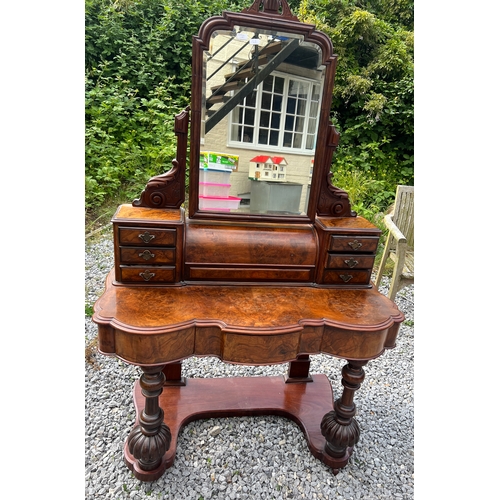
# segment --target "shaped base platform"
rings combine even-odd
[[[333,394],[330,382],[325,375],[312,375],[312,382],[302,383],[285,383],[284,377],[247,377],[200,379],[186,379],[186,386],[165,386],[159,398],[160,405],[164,412],[164,422],[170,429],[172,438],[169,450],[165,454],[159,467],[152,471],[142,470],[135,459],[128,451],[126,443],[124,449],[125,462],[140,481],[155,481],[174,463],[178,436],[183,427],[194,420],[202,419],[241,416],[277,415],[290,419],[299,425],[304,434],[311,452],[314,456],[333,469],[334,475],[346,465],[352,453],[352,447],[348,448],[343,458],[333,458],[324,452],[325,440],[321,433],[320,425],[324,415],[333,409]],[[138,381],[134,388],[134,399],[137,415],[144,409],[145,401]]]

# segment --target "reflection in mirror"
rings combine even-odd
[[[306,215],[313,167],[324,75],[321,50],[318,45],[304,41],[302,36],[237,26],[233,31],[217,31],[212,34],[208,50],[204,52],[204,65],[200,148],[199,209],[205,211],[290,215]]]

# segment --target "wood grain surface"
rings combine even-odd
[[[305,287],[242,286],[184,286],[167,288],[149,287],[125,287],[113,285],[111,270],[105,292],[96,303],[93,319],[98,325],[100,351],[104,354],[115,355],[131,363],[142,365],[162,364],[192,356],[214,355],[225,361],[248,364],[267,364],[291,361],[301,354],[327,353],[339,357],[353,359],[371,359],[380,355],[385,349],[393,347],[403,315],[391,301],[374,289],[336,289]]]

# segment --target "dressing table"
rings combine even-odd
[[[124,446],[124,461],[140,481],[156,481],[174,461],[179,432],[191,421],[204,418],[275,414],[294,420],[302,430],[312,454],[336,472],[347,464],[360,435],[353,395],[364,379],[363,365],[395,346],[399,326],[404,318],[396,305],[373,287],[370,279],[381,230],[352,211],[347,193],[331,185],[330,164],[340,138],[329,118],[337,59],[329,37],[295,18],[285,0],[258,0],[240,13],[226,12],[206,20],[193,40],[191,106],[176,116],[177,155],[170,170],[149,180],[139,198],[118,208],[113,218],[115,265],[107,277],[105,290],[94,306],[93,320],[98,326],[99,352],[141,367],[143,373],[133,389],[137,420]],[[214,356],[228,363],[255,365],[289,363],[286,377],[258,377],[187,379],[182,375],[182,360],[195,356]],[[322,353],[345,359],[342,376],[343,393],[335,400],[327,376],[309,374],[310,355]],[[289,184],[298,192],[292,209],[285,196],[281,209],[275,195],[272,206],[262,203],[244,204],[245,196],[253,196],[252,183]],[[185,200],[185,173],[189,171],[189,199]]]

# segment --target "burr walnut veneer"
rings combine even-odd
[[[337,58],[327,36],[293,16],[285,0],[257,0],[240,14],[227,12],[206,20],[193,40],[193,77],[191,106],[176,117],[177,155],[171,170],[150,180],[138,200],[118,208],[113,218],[115,253],[115,266],[108,275],[104,293],[95,304],[93,319],[98,325],[99,351],[139,366],[144,371],[133,392],[138,419],[124,446],[125,462],[139,480],[157,480],[174,461],[178,433],[191,420],[214,417],[275,414],[290,418],[302,428],[312,454],[336,471],[346,465],[360,434],[353,397],[364,378],[363,365],[394,346],[403,317],[396,305],[372,286],[371,274],[381,231],[351,210],[348,194],[331,184],[330,165],[340,137],[328,119]],[[223,115],[242,105],[249,93],[277,71],[284,80],[315,78],[313,88],[322,90],[315,98],[318,103],[317,130],[315,134],[314,168],[308,189],[308,204],[302,213],[201,210],[198,204],[200,144],[223,123]],[[212,57],[211,39],[226,33],[228,42],[245,40],[244,33],[253,33],[253,52],[248,53],[255,61],[239,96],[236,89],[215,114],[208,113],[205,63]],[[202,379],[186,379],[182,374],[182,360],[192,356],[214,356],[228,363],[256,365],[289,363],[288,376]],[[335,400],[326,375],[309,375],[310,356],[323,353],[347,360],[342,372],[343,393]],[[188,212],[184,208],[188,134],[191,154]],[[271,60],[258,57],[259,40],[272,41]],[[288,156],[289,174],[293,174],[294,162],[292,152]]]

